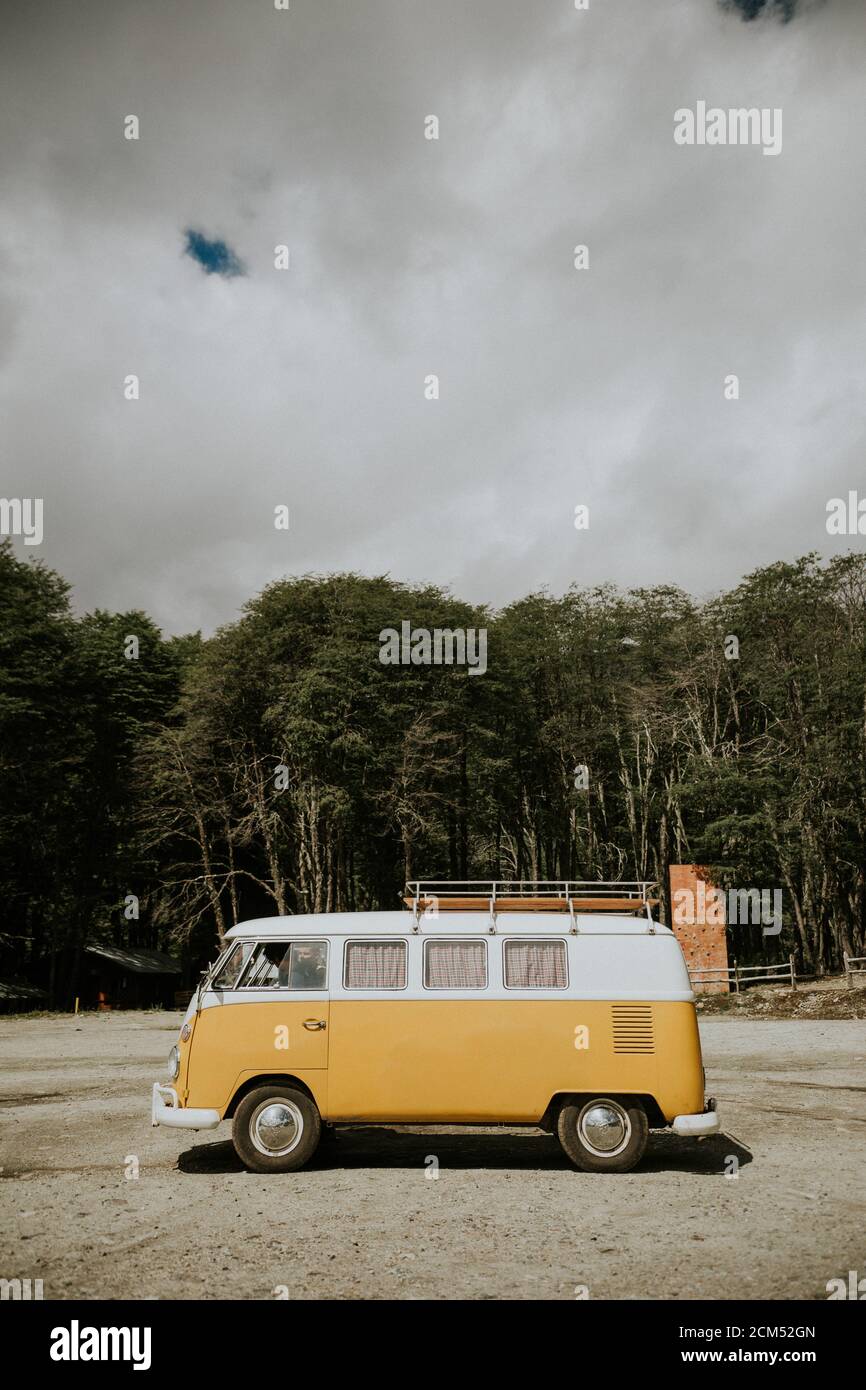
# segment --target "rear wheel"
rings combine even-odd
[[[233,1121],[232,1139],[237,1154],[248,1169],[258,1172],[284,1172],[297,1170],[309,1162],[318,1147],[321,1131],[321,1119],[315,1103],[304,1093],[291,1087],[273,1084],[257,1088],[246,1095],[238,1106]]]
[[[639,1101],[626,1096],[620,1100],[602,1096],[563,1102],[558,1115],[557,1134],[564,1151],[575,1166],[583,1171],[602,1172],[626,1172],[637,1166],[645,1151],[648,1138],[648,1122],[645,1110]]]

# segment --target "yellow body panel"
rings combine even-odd
[[[292,1074],[306,1083],[323,1115],[327,1114],[327,1096],[330,1005],[326,997],[311,1003],[284,997],[272,1001],[228,1003],[206,1008],[197,1017],[188,1047],[187,1090],[183,1103],[192,1108],[212,1108],[224,1112],[239,1085],[257,1075]],[[326,1029],[309,1032],[304,1021],[325,1021]]]
[[[656,1097],[667,1117],[704,1108],[700,1053],[694,1009],[690,1004],[653,1004],[657,1049],[651,1054],[615,1054],[611,1005],[605,1001],[493,999],[483,1001],[445,1000],[333,1001],[329,1086],[331,1120],[399,1120],[403,1122],[533,1122],[540,1119],[555,1093],[574,1091],[642,1093]]]
[[[338,999],[313,1003],[282,1000],[226,1004],[202,1010],[182,1057],[183,1104],[225,1111],[237,1087],[253,1075],[295,1075],[309,1087],[324,1119],[331,1121],[481,1123],[536,1123],[554,1095],[562,1092],[628,1093],[654,1096],[665,1118],[702,1112],[704,1101],[700,1045],[694,1005],[688,1002],[652,1002],[653,1052],[615,1052],[612,1001],[510,998],[452,999]],[[303,1020],[325,1018],[329,1027],[321,1032],[307,1032]],[[274,1046],[279,1025],[288,1026],[289,1048]]]

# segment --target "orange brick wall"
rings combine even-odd
[[[723,970],[729,968],[725,925],[695,921],[695,915],[700,916],[698,881],[702,881],[708,894],[713,885],[706,870],[696,865],[670,865],[671,917],[670,925],[681,944],[688,968]],[[693,895],[691,899],[697,910],[688,914],[688,920],[677,921],[675,916],[684,917],[682,906],[677,913],[675,893],[685,889]],[[723,981],[716,983],[694,983],[695,992],[716,993],[729,992],[729,984]]]

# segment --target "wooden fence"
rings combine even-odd
[[[866,974],[866,957],[850,957],[847,952],[843,952],[845,976],[848,987],[854,987],[854,976]]]
[[[796,989],[796,977],[794,965],[794,958],[793,954],[788,957],[788,962],[770,965],[739,966],[735,959],[733,966],[729,968],[689,968],[689,974],[693,985],[726,983],[736,993],[748,985],[766,982],[778,984],[787,983],[792,991]]]

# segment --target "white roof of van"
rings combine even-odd
[[[284,937],[288,935],[405,935],[413,933],[414,915],[406,910],[393,911],[332,913],[266,917],[240,923],[225,934],[228,939],[243,937]],[[571,928],[569,913],[527,912],[509,912],[496,916],[496,934],[523,934],[540,935],[568,932]],[[577,913],[575,919],[579,934],[606,936],[649,935],[647,917],[603,913],[583,914]],[[420,917],[421,935],[485,934],[489,933],[490,919],[486,912],[444,912],[435,917]],[[666,936],[674,935],[666,926],[653,921],[654,933]]]

